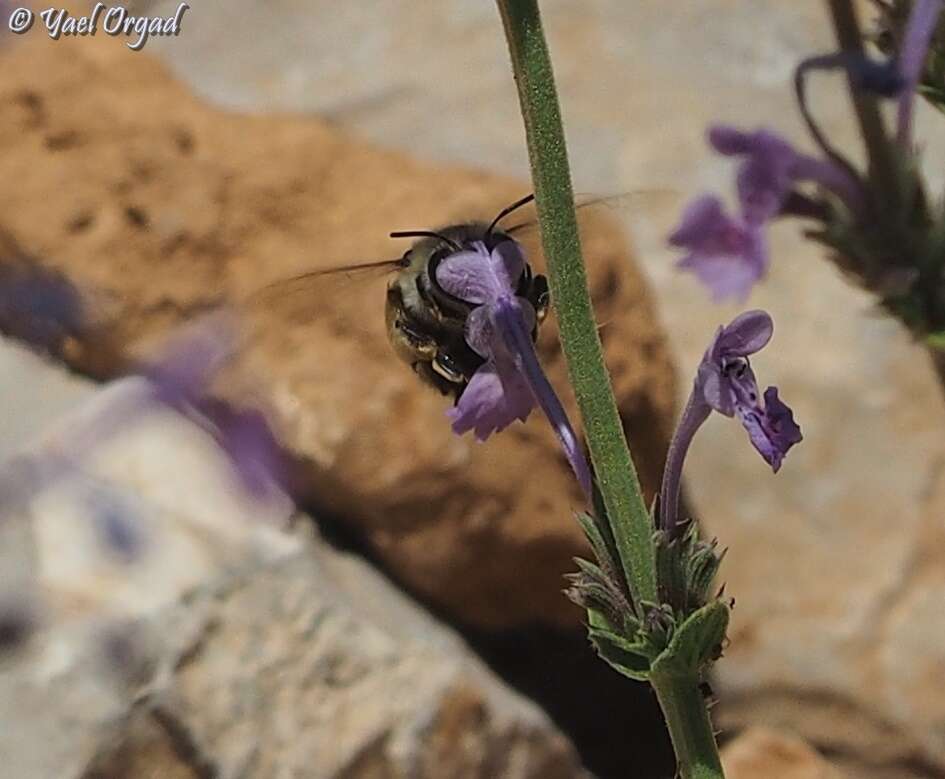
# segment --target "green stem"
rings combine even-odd
[[[897,205],[899,198],[899,181],[894,150],[887,135],[876,97],[857,86],[852,73],[848,73],[848,84],[861,135],[868,154],[870,178],[873,184],[873,191],[881,198],[880,202],[885,205]],[[864,56],[862,35],[855,7],[850,0],[827,0],[839,47],[843,51]]]
[[[637,599],[655,602],[657,593],[652,535],[654,528],[642,494],[624,434],[604,360],[583,263],[566,148],[551,64],[536,0],[497,0],[504,24],[525,125],[542,244],[548,265],[551,293],[559,325],[561,344],[584,424],[590,454],[628,582]]]
[[[663,710],[677,759],[679,776],[683,779],[725,779],[712,726],[698,679],[695,675],[662,675],[652,674],[650,680]]]

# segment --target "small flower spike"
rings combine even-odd
[[[535,321],[535,312],[530,303],[514,294],[525,268],[525,259],[518,244],[510,239],[501,241],[491,250],[482,242],[473,242],[470,248],[447,257],[437,267],[436,280],[447,293],[476,306],[467,317],[465,338],[470,347],[486,361],[473,376],[454,408],[448,411],[454,432],[460,435],[471,430],[480,441],[504,429],[515,420],[524,421],[537,401],[555,432],[582,488],[590,500],[592,489],[590,470],[576,435],[558,398],[540,366],[531,335]]]

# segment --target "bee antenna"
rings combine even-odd
[[[438,232],[417,230],[418,231],[396,231],[389,234],[390,238],[400,238],[425,237],[436,238],[444,242],[457,251],[462,251],[462,247],[454,241]]]
[[[491,235],[493,231],[501,220],[523,206],[533,201],[535,197],[534,194],[529,194],[503,209],[495,218],[489,226],[486,232],[487,236]]]

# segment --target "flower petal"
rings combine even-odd
[[[467,343],[476,353],[488,360],[497,349],[506,349],[504,343],[497,334],[492,316],[492,306],[483,305],[473,310],[467,318],[464,336]],[[534,309],[528,301],[522,300],[517,300],[526,329],[530,333],[533,329],[536,317]]]
[[[685,210],[678,227],[669,237],[669,243],[674,246],[688,248],[698,245],[717,232],[719,224],[727,219],[720,199],[713,195],[704,195],[692,201]]]
[[[241,483],[248,493],[259,500],[269,496],[273,487],[281,485],[286,469],[282,450],[265,416],[256,409],[237,410],[221,405],[216,408],[212,418],[218,429],[218,442],[229,458]]]
[[[792,410],[778,399],[776,387],[769,387],[765,392],[765,408],[739,406],[738,411],[739,418],[748,433],[751,442],[775,473],[779,470],[785,455],[792,446],[802,440],[800,428],[794,421]]]
[[[505,300],[498,303],[494,312],[494,316],[497,327],[504,337],[509,351],[515,356],[517,365],[527,379],[533,394],[558,438],[577,479],[589,501],[593,501],[593,489],[590,469],[576,434],[558,397],[542,369],[531,338],[531,329],[522,315],[517,301]]]
[[[519,245],[513,240],[501,241],[490,253],[484,242],[473,242],[470,250],[455,253],[444,258],[438,265],[435,272],[437,281],[447,293],[467,302],[476,305],[492,302],[502,295],[513,294],[525,267],[525,260]]]
[[[748,154],[752,149],[751,135],[734,127],[726,125],[713,125],[708,128],[706,135],[709,144],[716,151],[727,156],[732,156]]]
[[[759,270],[758,264],[737,255],[701,255],[693,253],[678,261],[677,267],[692,272],[705,287],[709,288],[714,303],[720,303],[728,299],[742,302],[747,299],[753,286],[763,275]]]
[[[451,419],[453,432],[460,436],[472,429],[478,440],[484,441],[493,433],[502,431],[515,420],[526,420],[534,404],[534,399],[527,383],[521,375],[514,371],[511,375],[500,376],[496,363],[487,362],[477,370],[455,406],[447,411],[447,415]]]
[[[777,388],[772,386],[766,389],[764,394],[765,412],[765,426],[768,436],[777,447],[783,457],[792,446],[800,442],[803,438],[800,428],[794,420],[793,411],[779,399]]]
[[[941,0],[915,0],[907,23],[903,42],[899,55],[899,68],[905,84],[899,96],[897,116],[897,142],[904,147],[910,142],[915,95],[922,75],[930,43],[936,28],[936,22],[945,5]]]
[[[767,345],[773,334],[773,321],[770,315],[762,310],[750,310],[739,315],[724,327],[714,344],[718,354],[722,356],[729,356],[746,357],[759,351]]]
[[[475,242],[470,250],[457,252],[446,257],[437,265],[435,273],[437,282],[450,295],[473,304],[482,304],[492,299],[496,292],[491,274],[487,272],[489,253],[484,243]]]
[[[142,373],[153,385],[155,400],[178,409],[202,396],[210,382],[223,365],[235,353],[237,330],[235,320],[229,312],[218,311],[189,326],[172,340],[161,359],[142,368]]]

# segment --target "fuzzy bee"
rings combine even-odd
[[[475,306],[450,294],[437,282],[436,269],[443,260],[457,253],[471,250],[474,244],[482,243],[490,250],[503,241],[514,241],[513,235],[534,224],[530,220],[502,230],[499,225],[505,218],[534,199],[532,194],[504,208],[490,223],[474,222],[448,225],[436,230],[399,231],[391,233],[391,238],[413,238],[417,239],[399,259],[317,270],[269,285],[265,291],[278,290],[288,284],[306,283],[329,276],[374,269],[391,271],[392,275],[387,286],[385,312],[387,336],[396,355],[413,368],[422,381],[458,401],[473,375],[484,362],[483,358],[470,348],[465,339],[466,319]],[[535,273],[527,263],[516,290],[516,295],[529,303],[536,313],[532,335],[533,341],[549,307],[548,285],[545,276]]]

